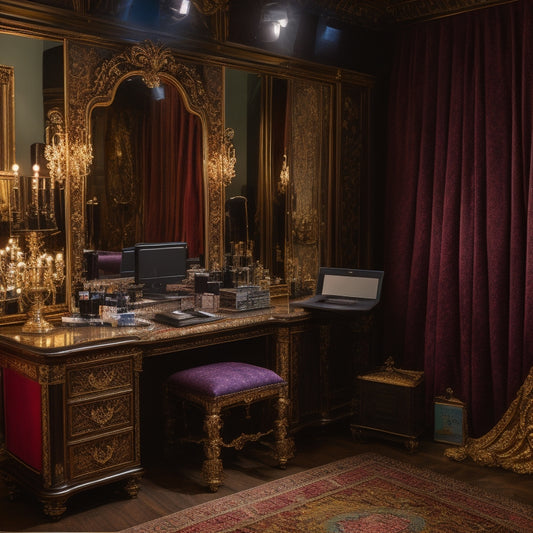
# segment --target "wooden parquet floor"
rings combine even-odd
[[[9,500],[6,488],[0,481],[0,531],[99,532],[119,531],[133,525],[141,523],[272,480],[349,456],[370,451],[381,454],[453,477],[512,499],[533,505],[533,476],[516,474],[501,469],[478,466],[469,460],[459,464],[443,456],[446,445],[423,439],[417,451],[411,454],[401,444],[378,440],[361,443],[353,440],[349,431],[344,427],[332,427],[304,431],[297,436],[297,454],[286,470],[278,469],[263,446],[254,444],[237,453],[230,450],[224,456],[225,482],[216,494],[209,493],[202,484],[200,476],[201,455],[193,450],[169,463],[153,458],[147,461],[145,474],[138,497],[133,500],[125,498],[120,488],[111,486],[75,495],[68,501],[68,509],[62,519],[54,523],[42,515],[40,505],[30,495],[21,495],[14,501]]]

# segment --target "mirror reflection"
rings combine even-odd
[[[48,150],[63,134],[64,98],[63,47],[61,42],[4,34],[0,34],[0,115],[1,119],[0,182],[0,297],[1,303],[0,314],[14,315],[25,311],[34,304],[33,289],[38,283],[44,287],[41,278],[52,280],[40,296],[42,306],[65,302],[64,285],[65,276],[64,267],[65,237],[64,230],[64,178],[51,163],[51,154]],[[34,186],[39,183],[39,192]]]
[[[250,250],[254,261],[259,262],[269,273],[274,283],[282,283],[285,279],[286,206],[288,187],[280,183],[283,162],[287,160],[290,126],[288,110],[288,80],[235,69],[226,69],[225,80],[225,126],[233,129],[235,133],[233,142],[237,153],[236,175],[226,189],[226,262],[232,265],[237,261],[232,256],[240,257],[234,252],[243,248]],[[245,238],[249,239],[247,243],[240,242]]]
[[[226,255],[231,261],[236,239],[248,237],[253,249],[253,259],[267,269],[273,284],[287,284],[293,296],[303,295],[314,289],[320,258],[321,213],[326,212],[326,200],[321,191],[327,189],[332,169],[328,154],[333,125],[330,111],[333,89],[331,84],[284,78],[226,68],[225,87],[225,126],[235,130],[234,144],[237,152],[236,176],[226,190]],[[242,215],[245,207],[247,217]]]
[[[199,116],[189,111],[177,87],[169,80],[154,88],[149,88],[140,76],[130,76],[119,85],[112,103],[108,106],[93,108],[91,115],[91,141],[94,157],[91,172],[86,181],[87,250],[118,251],[140,242],[165,242],[176,241],[187,242],[189,258],[203,258],[205,234],[205,205],[202,122]]]
[[[260,242],[257,221],[257,199],[260,170],[260,140],[262,80],[261,75],[234,69],[225,69],[225,127],[233,130],[234,134],[232,141],[236,152],[235,175],[225,189],[225,262],[227,268],[247,266],[246,255],[250,257],[249,261],[260,261],[260,249],[255,244]]]

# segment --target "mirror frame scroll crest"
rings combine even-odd
[[[206,214],[205,259],[206,267],[211,268],[222,263],[223,243],[223,207],[224,196],[222,178],[216,159],[223,131],[222,108],[222,71],[220,67],[177,61],[172,50],[164,45],[145,40],[114,54],[109,49],[93,47],[79,43],[70,42],[67,51],[67,80],[68,94],[67,111],[69,119],[68,134],[70,143],[76,143],[82,146],[90,146],[90,114],[95,107],[109,105],[113,100],[119,84],[130,76],[140,75],[149,87],[158,86],[163,80],[173,83],[180,92],[189,111],[200,117],[203,131],[204,182]],[[69,268],[72,288],[82,280],[83,251],[85,240],[85,179],[88,174],[89,168],[74,168],[71,161],[69,173],[70,223],[70,247]]]

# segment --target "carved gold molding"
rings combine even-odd
[[[223,11],[227,9],[229,5],[229,0],[192,0],[193,4],[202,14],[207,15],[214,15],[219,11]]]

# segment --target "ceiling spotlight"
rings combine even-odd
[[[287,8],[280,2],[267,2],[263,7],[261,12],[259,38],[265,42],[272,42],[277,40],[280,35],[281,28],[285,28],[288,24]]]
[[[266,42],[273,42],[277,41],[280,35],[280,31],[281,27],[279,23],[275,21],[270,22],[262,22],[259,29],[259,37],[261,41]]]
[[[165,88],[163,85],[159,85],[150,89],[151,93],[153,99],[157,101],[164,100],[165,98]]]
[[[184,18],[189,14],[190,8],[190,4],[191,4],[190,0],[170,0],[167,5],[171,18],[175,20],[180,20]]]

